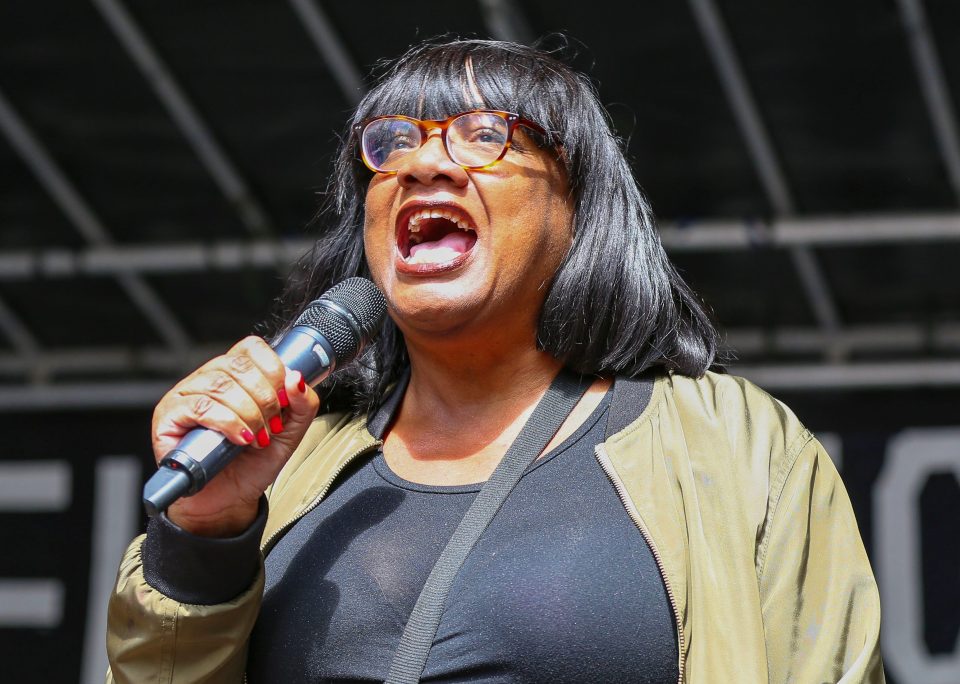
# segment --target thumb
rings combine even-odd
[[[303,436],[318,412],[320,401],[315,391],[307,384],[299,371],[292,371],[288,370],[285,377],[284,388],[288,404],[283,413],[283,432],[273,435],[272,439],[289,444],[294,447],[302,440]]]

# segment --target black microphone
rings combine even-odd
[[[354,277],[338,283],[309,305],[300,315],[291,329],[271,345],[287,368],[301,372],[306,382],[312,385],[319,383],[338,368],[355,359],[378,332],[386,310],[386,302],[382,294],[372,282],[364,278]],[[144,486],[143,501],[147,514],[152,517],[163,511],[178,498],[197,493],[245,447],[231,442],[219,432],[205,428],[196,428],[187,433],[172,451],[164,456],[157,471]]]

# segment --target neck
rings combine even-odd
[[[415,337],[407,343],[411,364],[411,377],[400,410],[390,431],[412,451],[427,459],[457,453],[462,457],[482,451],[502,439],[509,439],[517,425],[521,425],[562,367],[561,363],[550,355],[536,349],[531,340],[524,344],[499,345],[492,342],[481,347],[466,348],[462,345],[444,345],[433,338],[428,346],[419,344]]]
[[[474,351],[452,350],[445,354],[426,354],[415,347],[408,347],[411,363],[411,378],[406,400],[422,408],[430,407],[436,414],[473,416],[472,424],[486,414],[499,415],[515,406],[519,411],[533,405],[550,384],[563,365],[557,359],[531,346],[517,347],[501,352],[488,348]]]

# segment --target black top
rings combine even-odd
[[[454,583],[422,679],[435,682],[677,682],[676,628],[663,582],[650,551],[594,457],[594,446],[602,441],[609,396],[578,431],[550,453],[532,464],[469,556]],[[480,486],[439,487],[411,483],[392,473],[380,452],[347,470],[327,497],[282,538],[266,559],[266,591],[248,654],[249,682],[337,682],[384,681],[406,620],[431,568]]]

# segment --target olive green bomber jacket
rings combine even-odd
[[[597,447],[596,454],[629,514],[651,546],[662,573],[677,622],[681,682],[796,682],[802,684],[884,682],[879,646],[880,612],[878,592],[847,495],[832,462],[812,435],[784,405],[741,378],[710,373],[699,379],[672,374],[657,377],[647,406],[635,421]],[[262,568],[252,587],[230,602],[211,606],[185,605],[161,594],[143,580],[139,537],[131,544],[120,566],[116,589],[110,603],[107,643],[111,667],[107,682],[243,682],[247,640],[257,616],[264,583]],[[379,443],[367,430],[365,420],[332,414],[318,417],[269,492],[270,510],[262,545],[265,554],[292,524],[319,503],[339,472],[354,458],[377,448]]]

